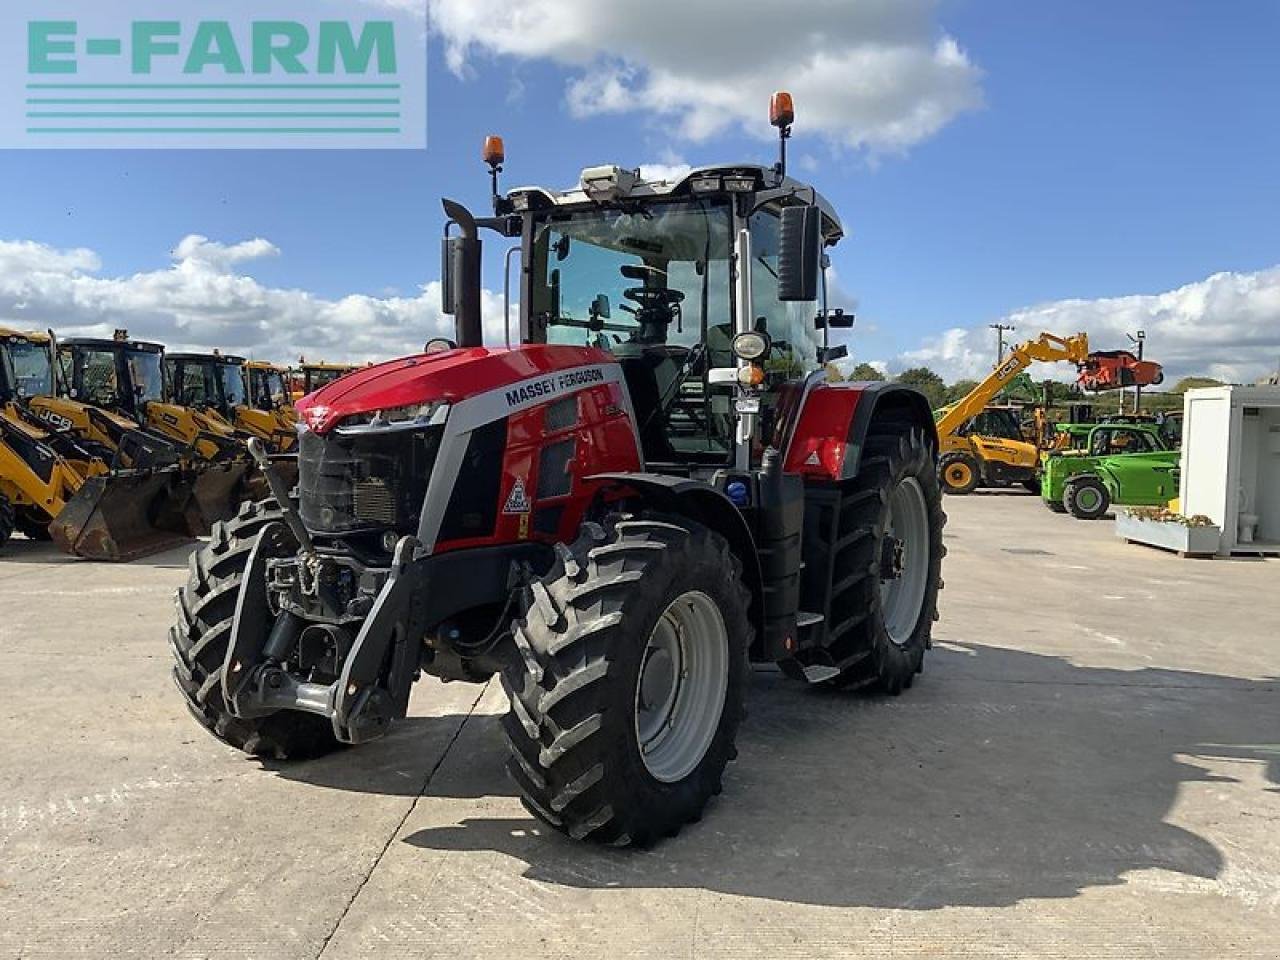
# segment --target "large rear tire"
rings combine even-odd
[[[919,429],[870,436],[859,472],[843,502],[840,530],[852,541],[837,558],[832,601],[832,630],[843,630],[836,653],[838,661],[857,658],[828,683],[842,687],[873,687],[894,696],[912,685],[915,674],[922,672],[925,652],[931,645],[932,624],[937,618],[937,595],[942,585],[940,564],[946,552],[941,536],[946,520],[930,449]]]
[[[214,523],[208,544],[191,554],[188,583],[177,592],[178,619],[169,632],[174,678],[192,715],[218,739],[251,755],[278,760],[314,758],[339,747],[330,723],[321,716],[286,710],[253,721],[232,716],[223,697],[222,675],[228,640],[243,574],[258,532],[269,522],[283,518],[275,501],[244,502],[234,518]]]
[[[529,590],[525,613],[512,626],[519,655],[501,676],[512,707],[502,724],[512,756],[507,766],[527,809],[542,821],[573,838],[617,845],[646,845],[698,819],[710,797],[720,792],[723,769],[735,753],[735,736],[742,717],[752,631],[748,615],[750,596],[742,581],[740,564],[721,535],[682,517],[648,516],[611,521],[604,528],[588,522],[573,545],[560,548],[555,567]]]
[[[938,463],[937,474],[942,491],[950,495],[966,495],[976,490],[981,478],[981,469],[976,459],[968,453],[954,452],[943,456]]]

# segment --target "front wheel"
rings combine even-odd
[[[232,520],[215,522],[209,543],[191,554],[189,580],[178,592],[178,618],[168,634],[174,660],[173,675],[192,715],[218,739],[249,754],[275,760],[311,758],[338,748],[329,720],[316,715],[286,710],[257,719],[240,719],[231,713],[223,696],[223,666],[241,583],[257,535],[265,525],[284,516],[275,501],[245,502]]]
[[[1104,516],[1110,507],[1110,495],[1104,483],[1096,476],[1082,476],[1069,481],[1065,487],[1063,500],[1065,509],[1078,519],[1095,520]]]
[[[980,482],[981,472],[977,460],[968,453],[945,454],[938,463],[938,477],[942,491],[950,495],[966,495],[974,491]]]
[[[542,821],[574,838],[618,845],[646,845],[698,819],[711,796],[720,792],[723,770],[735,752],[735,737],[743,712],[751,629],[748,613],[750,601],[738,561],[721,535],[680,516],[645,516],[586,525],[573,545],[561,548],[553,570],[530,587],[524,613],[511,628],[518,653],[501,676],[512,707],[502,723],[512,756],[507,766],[527,809]]]

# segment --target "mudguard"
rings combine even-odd
[[[921,430],[936,456],[937,434],[929,404],[923,393],[906,385],[886,381],[830,383],[807,381],[798,404],[781,431],[781,446],[785,451],[784,472],[812,479],[836,482],[857,477],[867,436],[876,422],[907,424]]]

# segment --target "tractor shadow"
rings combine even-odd
[[[738,761],[728,770],[724,795],[710,806],[703,821],[649,851],[608,851],[568,841],[522,814],[500,819],[473,818],[412,833],[403,842],[430,851],[498,851],[522,863],[525,878],[581,888],[691,888],[806,904],[926,910],[950,906],[1008,906],[1024,899],[1072,897],[1088,888],[1121,884],[1128,872],[1157,867],[1196,878],[1215,879],[1224,868],[1224,856],[1208,839],[1167,821],[1176,798],[1195,783],[1231,782],[1236,771],[1261,763],[1271,793],[1280,785],[1280,684],[1160,669],[1123,670],[1077,666],[1057,657],[975,645],[936,649],[916,687],[898,699],[802,688],[771,670],[756,673]],[[350,756],[281,770],[285,776],[337,789],[414,794],[424,779],[407,780],[399,771],[424,751],[423,740],[456,735],[423,798],[515,796],[501,769],[506,756],[495,716],[410,719],[397,733]]]

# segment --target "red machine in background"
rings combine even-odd
[[[1164,378],[1161,365],[1152,361],[1143,360],[1126,350],[1110,351],[1093,351],[1079,368],[1078,383],[1082,389],[1095,392],[1132,387],[1146,387],[1162,383]]]

